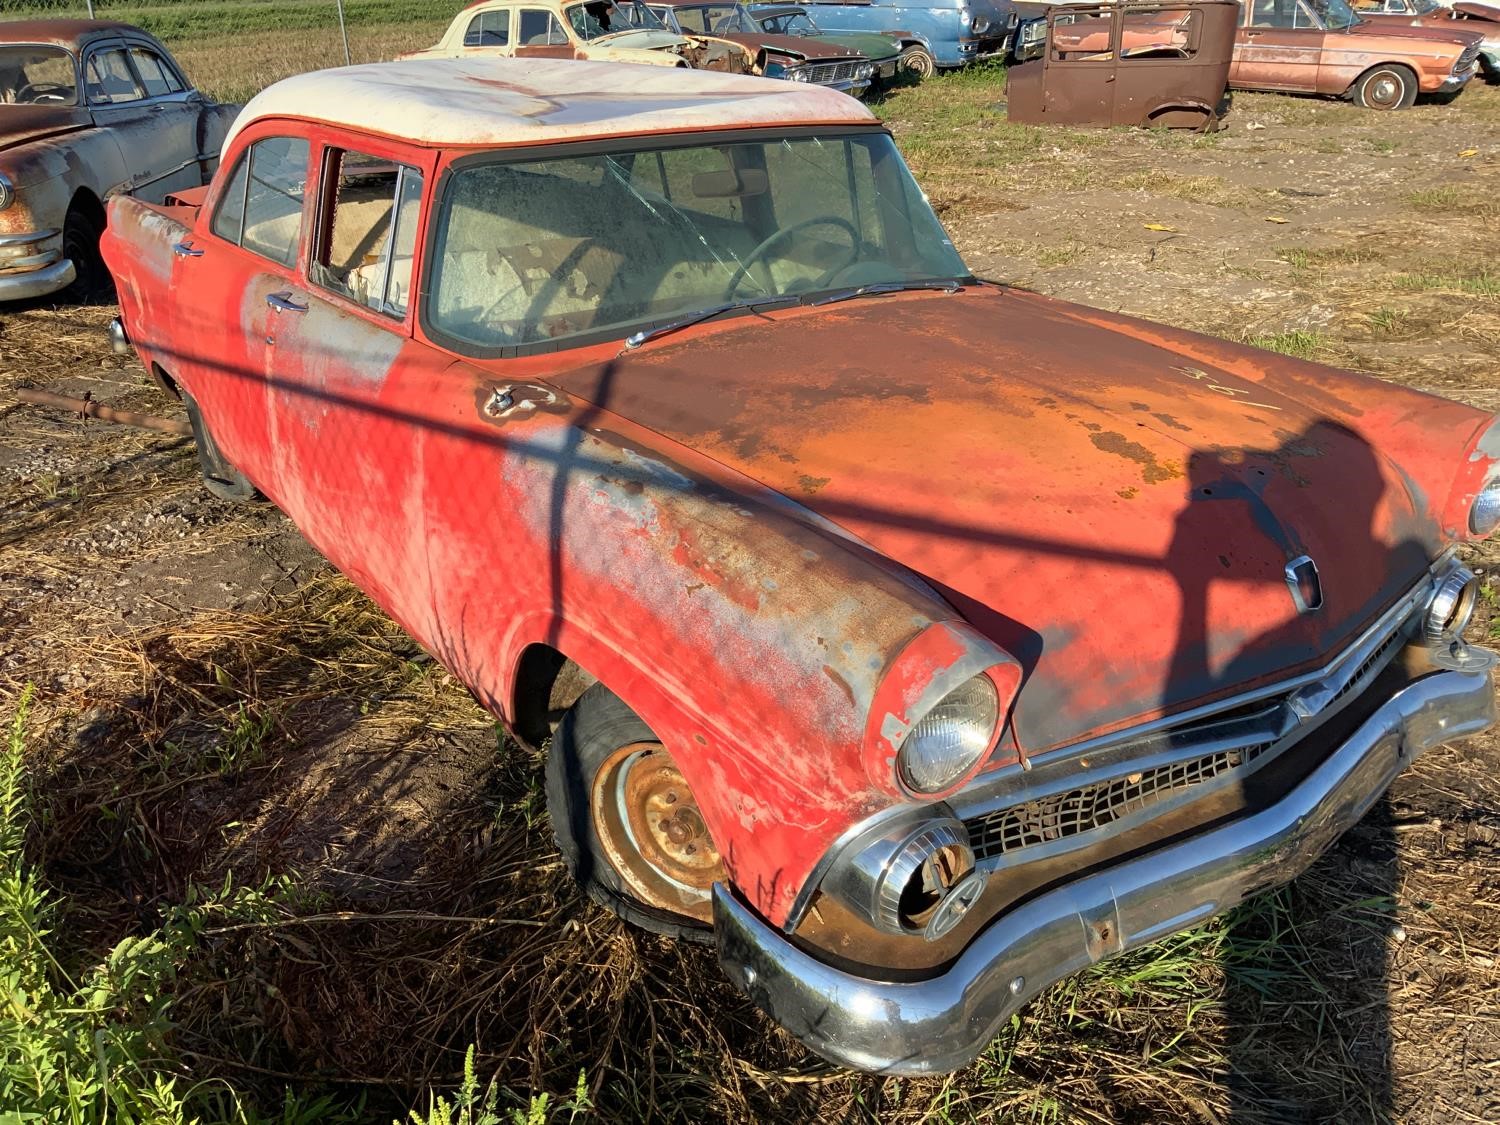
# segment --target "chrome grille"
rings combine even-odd
[[[814,84],[826,84],[853,79],[858,64],[852,60],[844,62],[809,64],[809,81]]]
[[[1246,766],[1276,744],[1266,742],[1141,771],[993,812],[967,822],[976,858],[987,859],[1032,846],[1068,839],[1109,825],[1125,817],[1144,810],[1170,796],[1212,780],[1228,772]]]

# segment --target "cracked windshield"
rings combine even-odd
[[[660,20],[642,3],[610,3],[603,0],[594,1],[570,6],[564,10],[569,22],[580,39],[587,41],[634,30],[666,30]]]
[[[481,348],[521,346],[583,335],[619,334],[728,303],[790,298],[851,287],[967,278],[967,270],[887,135],[863,134],[591,155],[545,160],[467,165],[453,174],[442,201],[427,316],[430,324],[458,342]]]

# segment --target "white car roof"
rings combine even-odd
[[[359,65],[307,73],[279,81],[250,99],[225,140],[226,151],[238,133],[262,118],[296,118],[344,126],[435,146],[507,146],[592,138],[773,125],[870,123],[875,115],[845,93],[802,83],[679,68],[620,63],[546,59],[465,58],[413,60]]]

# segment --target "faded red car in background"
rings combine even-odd
[[[1353,5],[1360,19],[1375,28],[1390,24],[1449,29],[1456,25],[1463,30],[1482,36],[1479,57],[1482,74],[1490,81],[1500,80],[1500,3],[1484,3],[1479,0],[1458,0],[1446,6],[1435,0],[1354,0]]]
[[[1245,0],[1228,82],[1235,89],[1309,93],[1348,98],[1364,108],[1387,110],[1408,108],[1419,95],[1456,95],[1476,73],[1482,37],[1449,20],[1447,27],[1395,26],[1362,21],[1345,0]]]
[[[115,194],[132,194],[157,203],[173,191],[204,185],[215,166],[222,140],[239,107],[218,105],[195,91],[164,45],[137,27],[104,21],[38,20],[0,22],[0,301],[42,296],[73,287],[76,296],[87,296],[108,279],[98,256],[98,239],[105,222],[104,202]]]
[[[216,490],[267,496],[531,747],[545,747],[548,808],[564,857],[590,895],[625,918],[660,932],[716,942],[726,974],[795,1035],[836,1062],[895,1074],[951,1069],[971,1059],[1029,998],[1068,972],[1198,923],[1297,872],[1363,814],[1416,755],[1494,721],[1493,658],[1462,639],[1478,586],[1456,553],[1500,524],[1500,422],[1488,413],[1378,380],[976,280],[961,261],[882,125],[852,98],[806,85],[692,71],[583,62],[445,60],[354,67],[285,80],[247,106],[207,194],[179,207],[116,199],[104,246],[123,304],[117,336],[186,406]]]

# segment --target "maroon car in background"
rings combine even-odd
[[[649,5],[669,29],[683,35],[708,35],[738,43],[755,52],[761,73],[767,76],[828,87],[858,96],[868,89],[876,68],[865,55],[840,46],[799,36],[767,32],[744,4],[729,2],[703,2],[699,0],[658,0]]]

